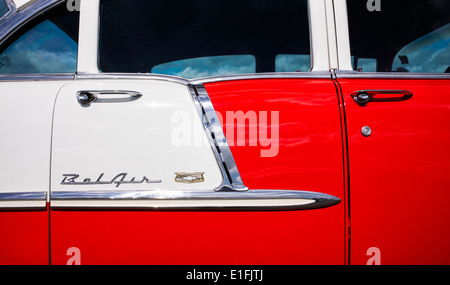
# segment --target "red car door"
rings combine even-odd
[[[447,243],[450,238],[449,184],[450,156],[450,90],[449,61],[450,4],[445,1],[382,1],[381,11],[366,8],[366,1],[348,1],[350,41],[353,65],[356,72],[337,72],[337,78],[345,106],[349,156],[351,239],[351,264],[450,264],[450,248]]]

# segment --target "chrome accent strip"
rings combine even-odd
[[[189,80],[184,78],[168,75],[145,73],[138,74],[128,73],[60,73],[38,74],[8,74],[0,75],[0,81],[28,81],[57,80],[97,80],[106,79],[141,80],[158,80],[178,83],[186,85],[190,84],[195,85],[227,81],[269,79],[307,79],[318,78],[327,79],[334,75],[337,79],[352,78],[360,78],[364,79],[369,78],[400,79],[450,79],[450,73],[422,73],[376,72],[360,72],[352,71],[334,70],[332,73],[328,72],[290,73],[270,73],[248,74],[213,77],[198,78]]]
[[[200,78],[190,79],[169,75],[150,73],[83,73],[77,73],[76,79],[84,80],[95,79],[117,79],[140,80],[160,80],[184,84],[200,85],[202,84],[226,81],[247,80],[270,79],[286,79],[319,78],[323,78],[327,79],[331,77],[330,72],[316,71],[318,72],[304,72],[268,73],[241,74],[222,76],[215,76]]]
[[[0,210],[16,210],[35,209],[45,209],[47,205],[47,192],[12,192],[8,193],[0,193]]]
[[[75,73],[49,73],[47,74],[4,74],[0,75],[0,81],[40,81],[61,80],[70,80],[70,81],[74,80]]]
[[[0,193],[0,201],[20,201],[29,200],[27,201],[36,200],[46,200],[47,194],[47,192],[13,192],[9,193]]]
[[[313,78],[324,78],[329,79],[331,75],[329,71],[313,71],[311,72],[282,72],[264,73],[242,74],[231,75],[221,76],[215,76],[202,78],[198,78],[190,80],[189,81],[192,85],[196,85],[210,83],[225,81],[247,80],[258,79],[290,79]]]
[[[338,45],[337,40],[335,12],[333,0],[325,0],[324,6],[325,18],[326,34],[327,38],[328,54],[329,70],[339,69],[338,49]]]
[[[368,72],[346,71],[341,71],[337,70],[336,73],[337,79],[359,79],[357,78],[366,79],[371,79],[369,78],[378,79],[450,79],[450,73],[416,73],[394,72]]]
[[[168,75],[157,74],[147,73],[87,73],[79,72],[75,75],[77,80],[90,80],[94,79],[96,80],[113,79],[136,80],[158,80],[171,82],[178,83],[186,85],[189,84],[189,80],[179,77]]]
[[[51,209],[89,209],[96,208],[100,209],[125,208],[131,209],[176,210],[303,210],[324,208],[339,204],[341,200],[339,198],[326,194],[314,192],[290,190],[252,190],[245,192],[218,192],[210,190],[182,190],[178,191],[88,191],[52,192],[51,197]]]
[[[222,184],[214,191],[247,191],[248,189],[243,182],[225,136],[223,130],[212,103],[203,85],[199,85],[195,86],[189,86],[193,98],[212,148],[223,177]]]

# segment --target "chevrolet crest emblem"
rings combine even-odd
[[[198,172],[190,173],[180,172],[178,173],[174,173],[176,174],[175,181],[178,183],[199,183],[205,181],[204,175],[203,177],[204,172]]]

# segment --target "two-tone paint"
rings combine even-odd
[[[105,74],[98,71],[98,0],[81,1],[78,73],[72,74],[0,75],[1,119],[0,225],[0,264],[70,264],[74,257],[82,264],[367,264],[371,247],[381,250],[383,264],[448,264],[450,254],[446,242],[450,237],[447,208],[450,161],[449,101],[447,95],[449,87],[449,75],[361,74],[351,71],[345,0],[310,1],[309,9],[312,50],[312,72],[303,73],[239,75],[190,80],[151,74]],[[38,12],[43,12],[64,1],[33,1],[17,10],[12,2],[8,2],[14,9],[1,26],[0,43]],[[199,145],[174,145],[170,139],[178,125],[171,114],[190,114],[193,132],[200,130]],[[354,101],[355,92],[369,90],[389,100],[372,100],[363,106]],[[176,183],[176,174],[181,173],[205,173],[202,183]],[[123,173],[137,181],[145,177],[158,183],[115,183],[114,177]],[[84,93],[106,96],[106,101],[80,102]],[[241,124],[227,118],[237,112],[250,115]],[[412,96],[400,101],[396,92],[386,94],[386,90],[411,92]],[[141,95],[129,101],[122,91],[131,91]],[[66,183],[77,174],[85,183]],[[369,136],[360,133],[365,125],[373,130]],[[259,126],[264,126],[267,136],[260,137]],[[226,137],[226,144],[216,144],[221,135]],[[256,119],[258,128],[251,127],[248,121]]]

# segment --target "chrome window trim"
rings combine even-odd
[[[339,68],[338,47],[337,39],[336,34],[336,28],[335,9],[333,0],[325,0],[325,4],[324,8],[325,10],[326,24],[327,38],[328,52],[329,70],[335,70]]]
[[[116,79],[121,80],[119,79],[130,80],[157,80],[178,83],[187,85],[191,82],[187,79],[170,75],[166,75],[149,73],[90,73],[78,72],[74,75],[76,80],[105,80],[112,79],[112,80]]]
[[[244,192],[217,192],[213,190],[182,190],[178,191],[56,191],[51,193],[51,198],[50,207],[53,209],[132,209],[155,210],[241,210],[245,211],[256,210],[306,210],[323,208],[333,206],[339,204],[341,200],[339,198],[326,194],[306,191],[288,190],[252,190]]]
[[[359,79],[357,78],[366,79],[370,78],[377,79],[450,79],[450,73],[417,73],[395,72],[368,72],[346,71],[337,71],[335,72],[337,79],[347,79],[345,78]]]
[[[62,80],[74,80],[75,78],[75,73],[46,73],[42,74],[1,74],[0,77],[0,82],[17,81],[41,81]]]
[[[168,75],[147,73],[143,74],[125,73],[54,73],[32,74],[4,74],[0,75],[0,81],[35,81],[58,80],[102,80],[106,79],[139,80],[156,80],[172,82],[187,85],[191,84],[196,85],[227,81],[248,80],[279,79],[327,79],[331,77],[330,72],[301,72],[299,73],[267,73],[245,74],[240,74],[225,76],[216,76],[201,78],[189,79]],[[387,72],[363,72],[340,70],[336,70],[334,73],[337,78],[370,78],[399,79],[450,79],[450,74],[446,73],[409,73]]]
[[[45,209],[47,205],[47,192],[2,192],[0,195],[0,211],[5,210],[19,210],[40,209]]]
[[[210,83],[227,81],[248,80],[277,79],[299,79],[318,78],[329,79],[331,76],[329,71],[315,71],[313,72],[296,72],[274,73],[239,74],[222,76],[214,76],[201,78],[187,79],[180,77],[169,75],[150,73],[77,73],[75,76],[76,80],[111,79],[143,80],[158,80],[178,83],[188,85],[198,85]]]
[[[229,81],[260,79],[290,79],[313,78],[331,78],[330,71],[312,71],[310,72],[283,72],[263,73],[245,74],[241,74],[222,76],[215,76],[202,78],[198,78],[190,80],[189,82],[194,85],[212,83],[216,82]]]

